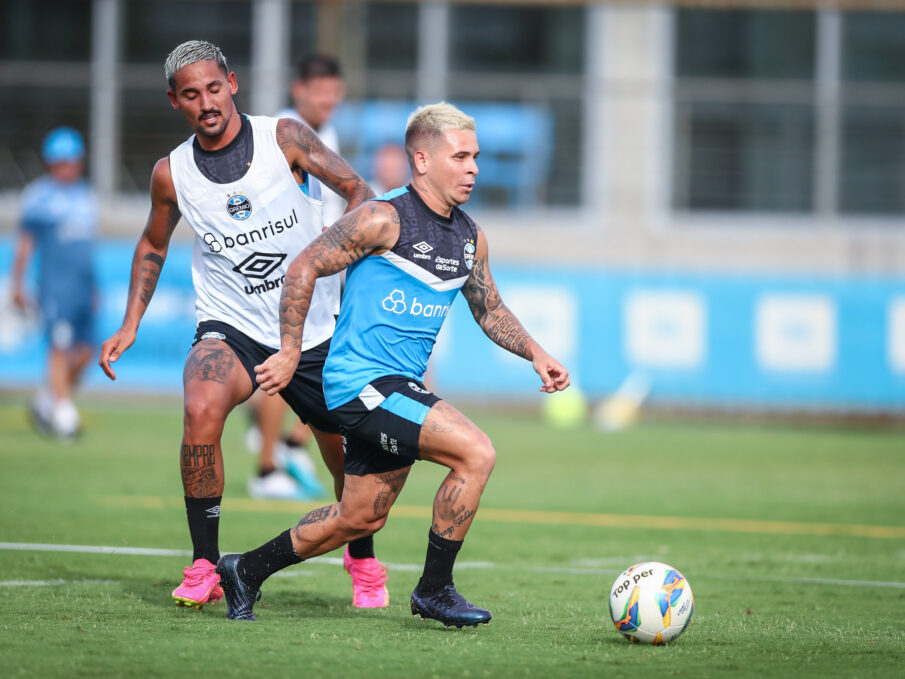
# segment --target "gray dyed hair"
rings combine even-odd
[[[202,61],[215,61],[225,73],[229,72],[226,58],[217,46],[209,42],[201,40],[190,40],[179,45],[170,53],[165,62],[165,76],[171,89],[175,87],[174,74],[189,65]]]

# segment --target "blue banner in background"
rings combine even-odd
[[[874,411],[905,410],[905,280],[707,275],[536,268],[525,266],[494,266],[494,274],[504,301],[545,348],[564,363],[584,392],[597,397],[613,392],[630,375],[641,375],[651,386],[651,401],[683,406]],[[466,305],[457,301],[437,348],[432,371],[437,384],[448,392],[530,399],[540,385],[530,366],[489,343],[472,319]]]
[[[640,375],[651,384],[651,401],[693,407],[859,411],[905,411],[905,279],[647,273],[536,267],[528,264],[495,264],[494,273],[504,301],[545,348],[564,363],[584,392],[596,398],[612,392],[630,375]],[[95,365],[87,369],[86,387],[180,393],[183,364],[194,332],[194,296],[191,277],[191,246],[174,243],[134,346],[114,365],[118,379],[112,384]],[[441,395],[526,402],[541,398],[538,379],[529,363],[493,345],[481,332],[460,296],[440,334],[428,378]],[[9,262],[0,281],[0,386],[31,386],[43,378],[46,344],[36,323],[27,324],[11,309],[9,287],[13,243],[8,239],[0,241],[0,261]],[[100,286],[98,343],[118,329],[124,312],[134,243],[108,242],[98,247],[97,264]]]
[[[135,344],[113,365],[117,378],[115,383],[109,380],[94,362],[85,370],[83,386],[89,388],[113,388],[128,391],[182,392],[182,367],[194,334],[195,322],[193,285],[191,275],[191,246],[173,244],[170,249],[152,301],[142,321]],[[11,239],[0,241],[0,261],[7,262],[0,284],[0,351],[0,384],[6,387],[31,386],[42,380],[46,369],[47,342],[37,320],[23,324],[22,319],[10,305],[9,278],[13,256],[13,245]],[[97,346],[121,326],[127,298],[134,242],[104,242],[96,248],[95,259],[99,293],[96,332]],[[34,261],[29,273],[34,274]],[[34,285],[29,288],[34,297]]]

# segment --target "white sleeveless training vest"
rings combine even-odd
[[[263,345],[280,349],[279,303],[286,272],[290,263],[323,229],[322,202],[305,194],[293,175],[286,159],[276,140],[276,117],[247,116],[251,124],[254,144],[252,161],[245,175],[235,182],[224,184],[213,183],[198,170],[193,155],[194,135],[169,154],[170,168],[180,212],[195,233],[192,273],[196,296],[196,321],[215,320],[229,324]],[[304,328],[302,350],[310,349],[332,336],[340,295],[339,277],[317,279]]]

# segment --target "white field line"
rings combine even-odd
[[[0,587],[12,587],[41,586],[78,585],[84,584],[91,585],[97,584],[104,585],[119,584],[119,581],[113,580],[72,580],[56,579],[54,580],[38,580],[30,581],[20,580],[0,581]]]
[[[64,545],[37,543],[18,543],[0,542],[0,551],[39,551],[140,556],[170,556],[191,557],[193,552],[182,550],[81,545]],[[770,576],[764,575],[707,574],[697,573],[696,578],[782,583],[905,589],[905,582],[837,579],[830,578]],[[547,567],[502,565],[508,569],[516,569],[533,573],[553,573],[567,575],[617,575],[623,569],[568,567]],[[52,584],[109,584],[113,582],[104,580],[62,581],[0,581],[0,586],[24,586],[36,583],[47,585]],[[492,562],[463,562],[456,564],[456,569],[494,569],[502,566]],[[389,570],[419,572],[423,566],[416,564],[406,564],[384,563]],[[342,559],[333,557],[316,557],[306,561],[323,565],[342,566]],[[283,577],[292,577],[305,571],[292,570]]]

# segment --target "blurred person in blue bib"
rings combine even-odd
[[[84,177],[85,146],[81,134],[72,128],[60,127],[50,132],[44,140],[42,154],[48,172],[27,186],[22,196],[20,224],[12,280],[13,302],[23,311],[33,305],[25,286],[25,273],[34,253],[38,258],[37,302],[47,334],[49,349],[47,380],[31,402],[30,409],[33,421],[40,431],[68,440],[76,435],[80,426],[79,414],[73,402],[73,394],[85,366],[91,360],[94,351],[95,283],[93,253],[98,214],[94,192]]]
[[[258,454],[258,473],[248,481],[249,495],[261,499],[320,499],[326,497],[326,490],[318,479],[314,463],[307,449],[313,438],[312,432],[305,423],[296,419],[287,435],[281,435],[288,408],[287,402],[279,396],[270,396],[258,389],[247,402],[253,420],[245,436],[246,447],[252,454]],[[336,58],[323,54],[309,54],[298,62],[290,90],[292,105],[277,112],[275,117],[295,120],[310,128],[327,147],[338,154],[340,150],[339,137],[331,122],[332,114],[344,97],[345,86],[340,65]],[[346,199],[326,187],[322,187],[323,225],[328,226],[341,217],[346,209]],[[334,480],[334,493],[341,494],[342,468],[332,469]]]

